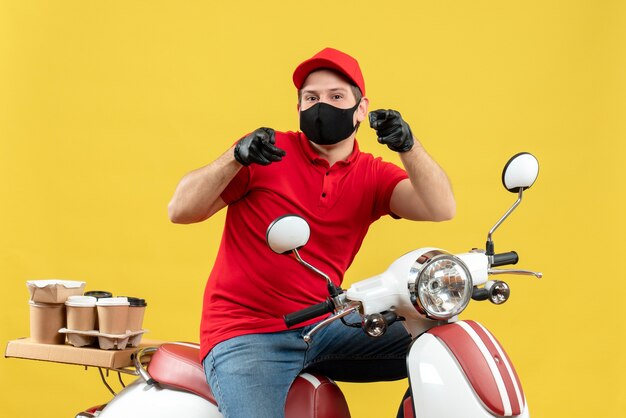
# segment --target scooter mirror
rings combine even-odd
[[[305,219],[297,215],[284,215],[274,220],[268,228],[266,235],[266,241],[271,250],[279,254],[286,254],[303,246],[308,242],[310,235],[310,228]]]
[[[508,162],[507,162],[503,170],[502,177],[502,181],[505,188],[512,193],[519,193],[520,190],[525,190],[531,187],[537,179],[539,167],[537,159],[532,154],[525,152],[514,155]]]

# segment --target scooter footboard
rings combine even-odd
[[[528,410],[521,384],[512,363],[502,347],[488,330],[475,321],[460,321],[434,328],[423,334],[413,343],[407,360],[415,414],[418,418],[453,417],[467,417],[486,418],[511,416],[518,417],[528,417]]]

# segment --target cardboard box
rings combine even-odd
[[[133,364],[131,356],[134,352],[141,348],[149,346],[158,346],[164,343],[163,341],[153,340],[143,340],[139,347],[128,348],[123,350],[103,350],[96,348],[75,347],[70,345],[59,345],[34,343],[27,338],[8,341],[5,353],[5,358],[19,358],[89,366],[117,369],[132,366]]]
[[[30,295],[30,301],[43,303],[60,304],[65,303],[69,296],[82,295],[87,282],[81,281],[55,280],[31,280],[26,282]]]

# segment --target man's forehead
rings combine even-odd
[[[350,87],[350,83],[346,80],[344,76],[332,70],[325,69],[321,69],[310,73],[305,80],[302,87],[302,90],[320,89],[329,90],[337,90],[342,89],[347,91]]]

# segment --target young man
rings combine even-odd
[[[299,214],[311,225],[311,239],[301,251],[303,258],[329,275],[336,285],[340,285],[344,274],[357,253],[371,223],[387,214],[411,220],[438,221],[451,219],[455,212],[455,202],[447,177],[412,134],[408,125],[395,110],[378,110],[370,114],[370,126],[376,130],[379,142],[399,153],[405,170],[360,151],[356,139],[357,128],[368,116],[368,104],[363,77],[357,60],[342,52],[327,47],[298,66],[292,77],[298,91],[301,132],[277,132],[269,128],[260,128],[245,136],[215,161],[186,175],[180,182],[169,205],[170,220],[178,224],[204,221],[227,205],[228,209],[221,245],[205,291],[201,332],[201,353],[207,378],[225,418],[282,417],[288,388],[302,369],[317,369],[338,380],[359,381],[392,380],[405,377],[405,355],[410,339],[400,323],[395,323],[383,337],[372,340],[360,330],[336,322],[319,332],[309,345],[302,338],[321,318],[302,324],[296,329],[287,329],[282,319],[283,315],[317,304],[328,296],[325,281],[287,256],[274,254],[265,244],[265,234],[270,222],[283,214]]]

